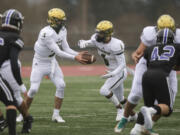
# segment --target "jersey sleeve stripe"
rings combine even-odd
[[[23,48],[24,44],[22,40],[19,39],[14,42],[18,45],[19,45],[19,47]]]
[[[97,47],[97,49],[108,55],[110,55],[110,53],[103,50]]]
[[[124,51],[121,52],[114,55],[120,55],[124,53]]]

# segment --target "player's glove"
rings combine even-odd
[[[21,92],[24,93],[28,90],[27,89],[25,85],[23,84],[21,85],[20,86]]]
[[[89,44],[84,40],[79,40],[78,42],[78,46],[81,48],[87,48],[85,47]]]
[[[109,72],[108,70],[108,73],[100,77],[103,79],[105,79],[110,78],[115,76],[115,73],[113,72]]]

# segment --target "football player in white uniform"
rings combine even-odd
[[[64,11],[58,8],[54,8],[48,11],[48,17],[47,21],[49,25],[44,27],[40,32],[37,40],[34,47],[35,52],[33,60],[31,76],[30,79],[31,85],[27,95],[26,104],[27,102],[27,107],[29,108],[33,100],[33,98],[38,91],[42,79],[46,74],[49,77],[56,87],[55,100],[55,104],[53,113],[52,117],[52,121],[61,122],[65,122],[59,113],[60,113],[60,109],[63,101],[64,95],[65,84],[62,71],[58,64],[56,60],[56,55],[60,57],[78,61],[78,62],[82,63],[87,60],[84,60],[81,55],[85,52],[78,53],[70,48],[67,42],[67,31],[65,27],[66,16]]]
[[[123,82],[125,79],[127,75],[126,67],[126,63],[124,53],[124,43],[120,40],[116,38],[112,37],[113,31],[113,24],[109,21],[105,20],[98,23],[96,29],[96,33],[92,35],[91,39],[89,40],[80,40],[78,44],[80,48],[93,47],[97,48],[98,53],[103,59],[108,71],[107,70],[108,73],[102,76],[102,78],[107,79],[104,84],[101,88],[100,90],[100,94],[104,96],[110,100],[115,106],[117,109],[117,114],[116,121],[118,121],[121,119],[124,109],[122,108],[122,104],[124,104],[126,100],[124,98],[124,91]]]
[[[130,94],[129,94],[127,103],[125,106],[124,116],[123,117],[120,122],[116,125],[115,130],[115,132],[119,133],[122,132],[123,129],[128,121],[128,117],[131,116],[135,118],[137,118],[136,114],[133,111],[134,107],[135,108],[139,101],[142,97],[142,77],[143,73],[147,70],[146,62],[147,61],[143,59],[145,58],[141,58],[143,54],[146,47],[156,44],[156,35],[158,30],[161,29],[165,28],[169,28],[175,32],[175,41],[176,43],[180,43],[180,38],[178,38],[180,35],[180,29],[175,28],[175,22],[173,18],[169,15],[163,15],[159,17],[157,21],[157,26],[148,26],[144,28],[141,37],[141,42],[139,46],[136,50],[132,55],[132,57],[136,64],[135,73],[134,77]],[[174,92],[174,98],[173,98],[175,101],[175,96],[177,92],[177,84],[176,71],[174,71],[172,70],[169,76],[170,78],[170,85]],[[155,122],[158,118],[159,117],[154,117],[153,119]],[[141,127],[142,129],[144,128],[142,127]]]

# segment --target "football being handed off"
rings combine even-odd
[[[87,64],[91,64],[95,62],[96,61],[96,57],[94,55],[87,53],[83,53],[82,56],[83,59],[88,60],[84,62]]]

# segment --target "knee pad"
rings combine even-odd
[[[104,96],[108,96],[110,93],[111,92],[107,89],[103,88],[100,89],[100,94]]]
[[[61,83],[57,86],[56,91],[56,92],[55,96],[62,99],[63,97],[64,99],[64,95],[65,83],[64,81],[60,81]]]
[[[129,102],[136,105],[137,103],[138,105],[138,103],[141,98],[141,97],[131,94],[128,96],[128,102]]]
[[[19,91],[14,91],[14,96],[17,102],[17,106],[20,106],[22,104],[23,100],[22,95],[21,97],[21,92]]]
[[[33,98],[38,91],[39,85],[39,83],[31,83],[31,85],[30,89],[27,94],[29,96],[27,97]]]

